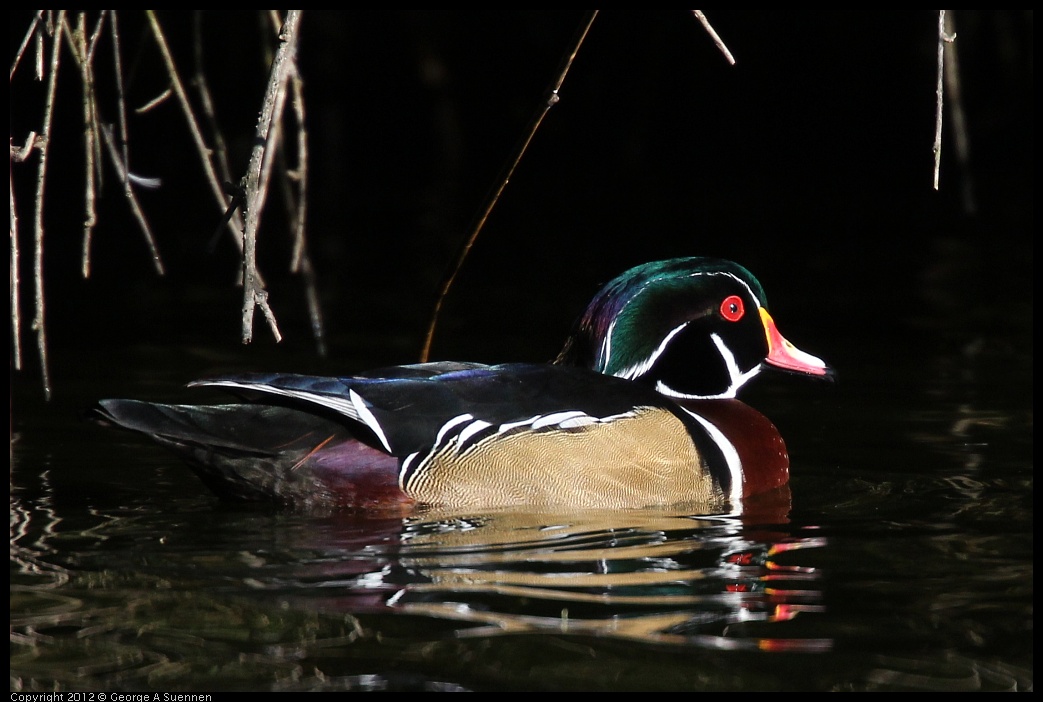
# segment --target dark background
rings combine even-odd
[[[781,332],[839,369],[833,387],[784,376],[757,379],[742,397],[779,427],[792,461],[787,514],[663,524],[666,513],[543,516],[523,510],[503,521],[371,520],[222,506],[177,459],[138,437],[83,421],[84,410],[103,396],[179,402],[228,401],[183,383],[221,371],[280,370],[334,374],[416,359],[439,281],[553,79],[582,12],[304,12],[300,40],[311,159],[308,233],[329,333],[329,358],[315,356],[300,277],[288,272],[291,243],[276,191],[260,232],[260,263],[285,340],[276,345],[258,315],[253,344],[241,344],[237,252],[226,232],[212,254],[207,249],[220,217],[175,103],[130,118],[132,170],[164,181],[159,191],[139,191],[169,273],[158,278],[109,167],[88,281],[80,273],[83,172],[79,76],[64,52],[47,185],[46,289],[53,399],[44,403],[32,330],[32,197],[37,160],[12,167],[19,218],[24,370],[13,373],[11,463],[12,684],[27,689],[357,689],[371,683],[419,689],[427,680],[473,689],[1032,689],[1033,623],[1033,13],[1024,11],[954,11],[971,162],[959,163],[947,116],[939,193],[932,186],[937,16],[934,12],[705,11],[739,61],[730,67],[688,11],[600,13],[553,107],[451,290],[434,345],[434,358],[541,361],[555,355],[573,319],[598,287],[630,265],[667,256],[718,255],[742,262],[762,280]],[[206,71],[236,171],[244,170],[268,73],[261,48],[274,43],[254,12],[203,13]],[[141,12],[120,14],[129,105],[145,105],[168,86]],[[429,587],[460,565],[548,585],[536,597]],[[11,80],[11,138],[19,146],[41,122],[44,89],[25,66]],[[192,12],[159,14],[185,79],[190,78]],[[109,42],[95,58],[103,119],[114,120]],[[589,567],[605,602],[580,605],[566,579]],[[343,611],[356,614],[369,636],[345,639]],[[448,606],[452,617],[416,615],[409,602]],[[530,615],[545,621],[528,630],[488,625]],[[32,15],[12,11],[12,53]],[[414,593],[386,607],[370,600],[400,587]],[[564,608],[593,627],[562,631]],[[640,576],[676,564],[670,584]],[[651,612],[652,639],[629,638]],[[479,618],[458,619],[463,604]]]
[[[600,285],[632,264],[677,255],[716,255],[740,261],[761,279],[783,334],[840,367],[861,338],[887,336],[901,348],[920,344],[933,316],[966,316],[968,338],[986,332],[993,315],[1032,315],[1033,16],[1031,11],[954,11],[971,162],[958,163],[949,116],[945,122],[940,193],[932,185],[937,19],[935,12],[705,11],[738,61],[730,67],[689,11],[607,11],[597,18],[550,112],[472,251],[444,309],[432,357],[484,360],[542,360],[554,357],[574,317]],[[164,181],[161,190],[140,193],[168,272],[158,278],[109,168],[88,281],[80,277],[82,157],[78,77],[69,61],[63,62],[47,187],[46,291],[54,392],[103,367],[112,347],[186,346],[219,354],[194,365],[350,370],[416,360],[439,281],[551,83],[583,15],[580,11],[388,12],[306,12],[302,20],[299,59],[305,84],[310,154],[309,235],[330,341],[329,361],[315,358],[300,278],[287,272],[291,244],[276,195],[270,197],[260,240],[261,265],[285,341],[276,347],[258,314],[253,345],[241,346],[237,253],[226,234],[213,254],[206,249],[222,214],[214,203],[174,102],[131,120],[132,170]],[[208,12],[203,15],[207,73],[237,174],[244,170],[267,75],[257,15]],[[21,230],[23,383],[39,383],[32,319],[31,234],[34,160],[13,168]],[[129,104],[144,104],[167,86],[141,14],[120,16]],[[41,122],[43,89],[23,64],[11,82],[11,137],[16,145]],[[161,12],[160,16],[186,77],[191,64],[191,13]],[[115,116],[106,56],[98,71],[104,120]],[[12,13],[12,55],[28,24],[28,12]]]

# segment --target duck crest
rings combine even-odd
[[[766,296],[758,280],[742,266],[722,259],[691,257],[651,263],[633,268],[606,285],[589,304],[555,362],[559,364],[586,366],[603,373],[650,384],[667,396],[685,398],[734,397],[740,387],[758,373],[768,349],[768,340],[758,310],[766,308]]]
[[[718,258],[680,258],[634,267],[606,285],[587,306],[554,363],[488,365],[464,362],[438,362],[385,368],[342,378],[270,373],[228,375],[190,383],[226,388],[247,398],[237,403],[205,406],[156,404],[132,400],[101,400],[95,412],[100,420],[142,433],[185,457],[201,479],[219,495],[236,500],[268,500],[288,505],[364,508],[424,503],[463,508],[526,505],[614,508],[683,503],[737,509],[745,497],[777,488],[788,480],[789,463],[784,443],[769,420],[734,398],[738,389],[765,368],[829,379],[833,371],[822,361],[799,350],[783,338],[767,311],[763,288],[746,268]]]

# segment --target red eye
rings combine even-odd
[[[735,294],[724,299],[720,307],[720,313],[727,321],[734,322],[740,320],[743,316],[745,311],[742,299]]]

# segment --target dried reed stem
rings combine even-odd
[[[711,25],[702,11],[696,10],[692,10],[693,15],[698,19],[712,39],[715,44],[725,57],[729,64],[735,65],[735,60],[732,54],[723,41]]]
[[[556,80],[537,109],[513,157],[498,180],[498,184],[491,193],[469,236],[462,245],[454,263],[443,278],[436,300],[419,358],[421,362],[428,362],[435,329],[443,303],[470,250],[532,140],[548,111],[560,100],[559,91],[571,66],[599,11],[592,11],[581,24],[573,39],[571,46],[561,63]]]
[[[955,41],[955,34],[949,34],[946,30],[946,10],[940,10],[938,17],[937,68],[936,85],[936,107],[935,134],[933,148],[934,159],[933,186],[935,190],[939,189],[941,151],[941,141],[943,117],[943,104],[944,68],[945,44]]]
[[[273,122],[279,118],[284,104],[288,77],[295,64],[298,28],[301,14],[299,10],[289,10],[278,37],[280,42],[273,61],[256,132],[256,144],[252,152],[243,185],[246,197],[243,259],[243,279],[244,295],[242,321],[242,343],[251,343],[254,308],[260,306],[277,341],[282,339],[267,300],[267,294],[259,279],[256,264],[256,236],[269,185],[273,151],[278,130],[273,128]]]
[[[157,274],[164,275],[165,271],[155,240],[146,216],[138,201],[137,197],[132,188],[133,176],[126,171],[120,157],[111,128],[107,125],[102,125],[101,132],[108,157],[119,174],[123,185],[123,191],[133,214],[145,238]]]
[[[958,55],[954,41],[947,41],[945,46],[946,56],[944,75],[945,89],[949,97],[951,126],[957,159],[960,165],[962,177],[961,182],[963,206],[966,213],[973,214],[977,209],[973,178],[970,167],[970,149],[966,115],[963,107]],[[945,33],[954,40],[956,35],[952,13],[945,13]]]
[[[9,181],[9,194],[10,249],[11,253],[10,266],[10,285],[13,355],[13,365],[15,370],[21,370],[21,355],[20,332],[21,328],[20,307],[20,286],[19,263],[20,255],[18,241],[18,221],[13,176],[13,164],[26,160],[36,144],[37,134],[31,131],[28,136],[24,148],[10,147],[10,163],[11,177]]]
[[[286,177],[283,181],[283,195],[287,210],[290,214],[294,245],[290,266],[290,272],[301,274],[304,283],[306,300],[312,332],[318,354],[322,357],[326,356],[324,321],[317,288],[317,277],[309,253],[306,236],[308,168],[308,146],[303,87],[303,83],[296,61],[289,68],[289,83],[292,94],[291,104],[295,115],[297,141],[296,145],[297,165],[292,169],[285,166],[285,158],[280,158],[280,165]],[[270,11],[267,16],[276,32],[281,28],[282,20],[276,11]],[[287,149],[283,148],[279,150],[280,157],[285,157]],[[296,193],[292,192],[291,185],[295,181],[297,185]],[[273,128],[281,124],[282,120],[277,120]]]
[[[218,124],[212,96],[204,67],[203,44],[202,40],[201,11],[196,11],[193,18],[193,48],[194,70],[193,83],[199,96],[202,107],[202,112],[210,131],[214,146],[212,153],[216,161],[222,183],[229,183],[233,182],[228,160],[228,149]]]
[[[43,268],[44,225],[43,218],[47,160],[60,62],[60,53],[61,41],[58,35],[65,21],[65,10],[59,10],[53,34],[47,92],[45,102],[41,138],[37,143],[39,150],[39,161],[34,213],[34,266],[35,314],[31,327],[37,334],[37,343],[41,366],[41,377],[45,399],[50,400],[51,389],[46,337]]]
[[[96,183],[97,163],[95,157],[98,145],[96,106],[94,102],[95,94],[86,34],[86,16],[84,12],[80,12],[77,17],[76,29],[72,30],[67,22],[63,24],[63,34],[80,70],[82,94],[84,140],[84,222],[81,269],[84,279],[90,276],[90,247],[93,230],[97,223],[96,198]]]
[[[15,54],[14,58],[11,65],[10,74],[10,79],[13,79],[15,73],[26,48],[36,32],[39,24],[43,17],[43,10],[38,10],[35,15],[29,26],[25,35]]]
[[[9,162],[9,216],[10,238],[10,259],[9,288],[11,301],[10,306],[11,312],[13,355],[13,366],[15,370],[21,370],[20,323],[19,266],[18,229],[17,223],[16,202],[13,179],[13,165],[14,161],[13,156]],[[36,138],[34,134],[30,134],[30,139]]]
[[[214,170],[211,151],[206,144],[179,74],[167,41],[154,11],[147,9],[146,14],[154,37],[161,54],[171,81],[171,85],[181,107],[213,195],[221,212],[225,211],[227,203],[223,187]],[[244,250],[242,237],[243,223],[238,214],[233,212],[228,221],[228,226],[239,249]]]

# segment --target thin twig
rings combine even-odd
[[[65,22],[65,11],[59,9],[51,48],[50,71],[41,132],[42,141],[37,143],[40,151],[34,214],[34,278],[36,311],[31,327],[37,334],[37,342],[41,366],[41,375],[45,399],[50,400],[51,391],[46,339],[43,269],[43,252],[44,230],[43,217],[47,159],[49,148],[59,66],[61,40],[57,33]]]
[[[143,115],[165,102],[175,93],[172,87],[168,87],[153,99],[134,109],[135,114]]]
[[[264,138],[263,149],[261,156],[261,168],[256,199],[259,211],[263,211],[271,184],[271,175],[279,153],[283,135],[283,118],[287,96],[288,78],[293,66],[292,59],[282,63],[280,71],[280,79],[275,92],[271,97],[273,101],[268,119],[268,131]],[[250,193],[247,189],[247,206],[250,207]],[[262,133],[259,128],[258,137]],[[262,107],[262,116],[265,111]],[[272,65],[274,70],[274,60]]]
[[[193,46],[194,70],[193,83],[199,96],[202,107],[202,112],[208,126],[214,146],[212,152],[216,162],[222,183],[231,183],[233,179],[228,161],[228,150],[222,133],[219,127],[212,97],[206,77],[204,66],[203,46],[201,21],[202,17],[202,11],[195,11],[193,19]]]
[[[137,199],[132,187],[134,180],[133,176],[124,171],[122,163],[111,128],[107,125],[102,125],[101,132],[108,157],[119,174],[123,187],[123,192],[143,234],[151,255],[154,267],[158,275],[164,275],[165,271],[154,236],[146,216]]]
[[[732,54],[720,37],[710,24],[702,11],[696,10],[692,10],[693,15],[699,20],[725,58],[731,65],[735,65],[736,62]]]
[[[288,172],[288,176],[297,183],[297,207],[294,225],[294,245],[290,268],[291,272],[297,272],[301,265],[301,258],[308,256],[305,237],[307,213],[308,159],[308,147],[305,117],[303,82],[296,67],[291,77],[291,87],[293,94],[292,105],[294,110],[297,127],[297,167]]]
[[[954,40],[956,36],[954,26],[953,13],[947,12],[945,19],[945,35],[953,39],[946,43],[945,81],[946,91],[949,97],[951,124],[957,159],[960,164],[962,176],[961,180],[964,209],[969,215],[977,211],[973,177],[970,166],[970,152],[969,137],[965,112],[963,108],[958,59],[958,54]]]
[[[98,190],[102,191],[104,182],[102,164],[100,139],[98,135],[100,132],[97,103],[97,92],[92,85],[92,128],[94,132],[94,149],[95,179],[98,184]],[[106,14],[102,12],[98,19],[88,44],[86,61],[92,65],[94,54],[101,36]],[[113,34],[116,30],[115,23],[115,14],[113,14]],[[114,41],[117,39],[114,33]]]
[[[21,370],[20,323],[20,297],[18,232],[16,202],[14,189],[13,168],[14,158],[9,161],[9,205],[10,239],[10,276],[9,276],[11,303],[12,338],[13,346],[13,365],[15,370]]]
[[[204,140],[186,91],[178,73],[173,57],[154,10],[147,10],[146,14],[154,37],[162,55],[173,88],[181,106],[212,192],[221,212],[225,211],[227,202],[223,187],[215,172],[211,159],[211,151]],[[238,248],[243,251],[242,233],[243,229],[243,221],[236,213],[230,217],[228,224]]]
[[[105,23],[106,13],[102,12],[97,19],[89,40],[87,44],[86,59],[88,63],[92,63],[95,50],[96,50]]]
[[[45,56],[46,50],[44,33],[37,31],[35,34],[35,75],[37,81],[42,81],[45,75],[45,65],[46,61]],[[54,35],[52,20],[53,14],[51,9],[46,12],[44,23],[44,30],[49,37]]]
[[[9,277],[11,304],[12,339],[13,349],[13,366],[16,371],[22,370],[20,335],[21,328],[20,305],[20,279],[19,274],[20,262],[20,252],[18,242],[18,222],[13,173],[13,163],[24,161],[31,152],[36,143],[36,132],[30,132],[24,147],[20,148],[11,146],[9,164],[9,209],[10,243],[10,273]]]
[[[305,282],[305,291],[310,321],[318,355],[324,358],[327,354],[323,314],[317,290],[317,277],[311,260],[305,247],[304,254],[300,260],[300,270]]]
[[[289,80],[292,93],[291,103],[295,115],[297,138],[297,164],[295,170],[285,167],[286,142],[280,142],[280,166],[286,176],[283,180],[283,193],[287,210],[290,214],[294,245],[290,267],[290,272],[302,274],[310,322],[319,357],[325,357],[327,352],[323,316],[317,289],[317,276],[310,258],[305,231],[307,210],[308,152],[303,83],[296,60],[289,68]],[[276,32],[280,29],[282,21],[277,11],[272,10],[267,14]],[[297,182],[296,197],[291,190],[291,182]]]
[[[292,106],[293,104],[297,126],[297,167],[287,172],[288,179],[297,183],[296,209],[294,218],[293,235],[294,244],[290,267],[291,272],[297,272],[301,264],[301,259],[307,255],[307,248],[305,236],[305,227],[307,212],[308,156],[306,127],[304,122],[305,114],[303,100],[303,85],[297,74],[290,82],[293,93]]]
[[[113,45],[113,68],[117,94],[117,110],[119,129],[120,157],[122,168],[122,182],[127,188],[127,181],[131,172],[129,160],[129,133],[122,67],[122,56],[119,27],[116,10],[110,10],[111,18],[111,30]]]
[[[935,135],[933,147],[934,160],[933,185],[935,191],[939,189],[941,151],[941,142],[943,115],[944,51],[946,43],[950,43],[955,40],[955,35],[951,35],[946,32],[946,10],[940,10],[938,17],[937,73],[936,82],[936,108]]]
[[[128,171],[128,160],[125,111],[122,102],[122,81],[118,74],[120,109],[123,125],[122,156],[110,127],[100,127],[97,112],[96,96],[88,46],[86,41],[85,18],[82,13],[78,17],[77,28],[74,32],[66,22],[63,26],[63,32],[75,60],[79,66],[84,90],[85,154],[86,173],[85,180],[85,212],[82,263],[82,275],[87,279],[90,274],[90,246],[93,228],[97,220],[95,209],[95,174],[100,171],[100,150],[102,142],[118,175],[124,194],[144,236],[158,274],[163,275],[164,269],[152,231],[132,189],[134,183],[150,186],[150,179],[137,178]],[[120,73],[117,54],[116,73]],[[118,51],[118,39],[113,39]],[[114,33],[118,34],[113,23]]]
[[[24,161],[35,146],[36,140],[36,132],[30,132],[24,147],[18,148],[11,145],[9,163],[9,215],[10,237],[10,271],[9,282],[11,302],[11,311],[13,354],[13,365],[15,370],[22,370],[20,335],[21,328],[20,305],[20,292],[18,226],[16,199],[14,188],[13,167],[14,163]]]
[[[294,236],[295,243],[291,263],[291,271],[302,273],[305,285],[307,303],[313,336],[319,356],[325,358],[326,352],[324,321],[317,288],[317,277],[310,256],[309,249],[305,235],[307,218],[308,156],[303,84],[299,72],[295,67],[291,82],[293,93],[293,103],[297,124],[297,168],[288,175],[297,181],[298,189]]]
[[[26,48],[29,42],[35,34],[42,19],[43,11],[37,11],[29,26],[21,44],[16,51],[15,56],[12,62],[10,72],[10,79],[13,79],[15,73]]]
[[[252,320],[255,306],[260,306],[277,341],[282,339],[267,301],[267,295],[258,279],[256,261],[256,235],[267,192],[275,137],[279,130],[273,130],[273,121],[277,119],[285,102],[285,89],[289,72],[294,64],[300,15],[300,10],[289,10],[278,37],[280,43],[274,57],[257,127],[255,147],[252,151],[246,175],[243,182],[246,193],[246,225],[243,232],[243,276],[244,296],[242,322],[242,343],[252,342]]]
[[[35,131],[30,131],[28,135],[24,146],[19,148],[12,145],[10,151],[13,162],[17,163],[25,161],[29,156],[35,147],[38,146],[40,139]]]
[[[571,66],[599,11],[592,11],[580,26],[573,39],[570,49],[564,57],[555,82],[537,109],[514,156],[499,179],[497,187],[492,191],[469,236],[461,246],[454,264],[443,278],[420,354],[420,361],[424,363],[428,360],[435,330],[443,302],[477,237],[506,186],[548,111],[560,100],[559,91]]]
[[[74,32],[66,22],[63,26],[63,34],[80,69],[84,131],[85,178],[84,193],[84,215],[81,271],[85,279],[90,277],[90,248],[93,230],[97,223],[96,200],[96,183],[95,178],[96,168],[95,155],[97,147],[97,125],[94,98],[95,93],[86,37],[86,16],[84,12],[80,12],[77,17],[77,24]]]

